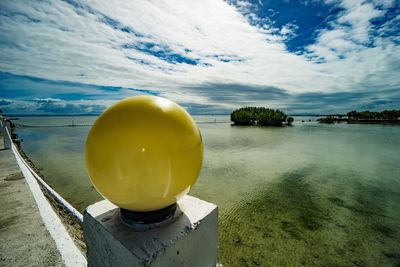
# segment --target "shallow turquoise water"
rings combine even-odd
[[[226,266],[298,266],[305,265],[334,266],[396,266],[400,264],[400,127],[383,125],[354,125],[340,124],[326,125],[308,122],[308,118],[295,118],[295,127],[270,128],[230,126],[228,117],[196,117],[203,136],[205,147],[205,156],[201,174],[190,194],[218,204],[220,211],[220,240],[219,261]],[[24,139],[23,149],[46,177],[49,184],[81,211],[88,205],[100,199],[88,179],[84,166],[84,143],[89,127],[62,128],[18,128],[17,133]],[[80,124],[91,124],[95,117],[36,118],[21,118],[20,123],[32,125],[51,125]]]

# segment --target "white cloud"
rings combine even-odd
[[[288,52],[283,41],[296,35],[296,27],[293,23],[277,30],[266,20],[258,22],[249,2],[238,1],[235,6],[222,1],[104,1],[83,1],[75,6],[65,2],[41,1],[17,1],[0,4],[5,13],[18,15],[2,16],[0,27],[1,42],[0,47],[0,70],[21,75],[28,75],[53,80],[60,80],[101,85],[129,87],[159,91],[163,95],[179,102],[204,103],[228,106],[232,105],[186,89],[189,86],[211,83],[219,84],[245,84],[259,88],[267,86],[281,88],[291,93],[348,91],[365,89],[367,85],[381,87],[398,85],[400,80],[393,68],[393,61],[400,56],[399,47],[386,38],[372,35],[371,20],[382,16],[386,13],[382,8],[390,6],[392,2],[386,1],[377,8],[375,4],[358,1],[343,0],[337,3],[345,9],[331,24],[331,29],[320,30],[316,43],[309,46],[307,55],[298,55]],[[175,56],[198,61],[198,66],[184,63],[172,63],[144,52],[144,43],[153,43],[152,52],[167,50]],[[128,96],[130,91],[125,91],[113,95],[113,98]],[[376,47],[368,46],[372,41]],[[253,26],[248,20],[256,21]]]
[[[111,105],[117,101],[113,100],[66,100],[51,98],[35,98],[30,101],[26,100],[0,99],[0,103],[2,107],[7,114],[22,114],[20,113],[37,115],[42,114],[97,114],[103,111],[107,107]]]
[[[366,43],[370,40],[371,20],[382,16],[385,12],[381,10],[376,9],[372,3],[366,3],[362,1],[347,0],[342,2],[342,5],[346,10],[345,14],[344,14],[338,18],[337,23],[342,24],[350,24],[349,33],[354,41],[362,43]]]
[[[296,25],[292,23],[288,23],[282,27],[280,31],[280,35],[283,36],[284,39],[289,39],[293,38],[297,36],[296,31],[297,31],[299,27]]]
[[[368,88],[373,88],[377,91],[396,88],[400,83],[400,78],[397,74],[398,66],[392,62],[400,60],[400,47],[391,40],[392,37],[386,38],[379,36],[379,31],[386,31],[391,25],[384,25],[378,30],[371,22],[371,20],[384,16],[386,11],[381,8],[390,4],[388,2],[378,8],[371,3],[360,1],[342,0],[338,4],[345,9],[339,14],[336,20],[330,21],[331,29],[327,29],[321,30],[315,44],[309,46],[308,49],[311,53],[309,56],[325,60],[325,64],[320,64],[320,70],[325,70],[326,73],[331,73],[335,78],[337,82],[337,86],[331,84],[331,88],[337,88],[337,90],[350,91],[364,90]]]

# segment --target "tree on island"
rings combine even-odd
[[[283,124],[288,118],[286,114],[279,110],[270,109],[262,107],[244,107],[235,110],[231,114],[231,121],[236,125],[250,125],[273,126],[282,126]],[[288,120],[288,125],[291,125],[291,121],[292,123],[294,118],[290,117],[291,119],[290,123]]]

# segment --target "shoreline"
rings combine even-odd
[[[39,184],[39,186],[49,203],[53,209],[59,217],[66,229],[72,238],[72,239],[80,251],[85,255],[87,251],[86,248],[86,244],[84,240],[82,224],[75,218],[71,216],[59,202],[50,194],[46,188]],[[21,147],[15,144],[20,154],[23,158],[35,172],[39,176],[45,181],[47,182],[46,178],[39,170],[23,150]]]
[[[343,118],[334,118],[324,117],[326,118],[321,118],[316,120],[320,123],[330,124],[333,123],[338,123],[357,124],[372,124],[391,125],[400,125],[400,120],[389,120],[391,119],[384,120],[378,120],[380,119],[375,120],[371,119],[372,120],[358,120]]]

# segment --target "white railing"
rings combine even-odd
[[[87,266],[87,261],[84,254],[80,251],[70,236],[57,213],[54,210],[43,192],[44,187],[48,192],[68,213],[81,222],[82,222],[82,215],[77,211],[66,201],[37,175],[23,158],[15,145],[11,142],[11,149],[15,158],[35,201],[44,225],[55,242],[55,244],[60,254],[65,266],[70,267],[83,267]],[[3,122],[0,122],[1,129],[4,130],[4,140],[11,141],[11,136],[8,127],[5,127]]]
[[[16,147],[13,143],[11,137],[8,127],[5,126],[3,122],[1,122],[1,127],[5,127],[5,132],[7,136],[4,136],[4,138],[8,138],[11,143],[12,148],[16,154],[38,182],[39,184],[45,188],[48,192],[58,203],[62,205],[65,210],[72,216],[82,223],[83,221],[83,215],[78,211],[69,203],[62,197],[43,180],[31,167],[25,160],[21,155]]]

